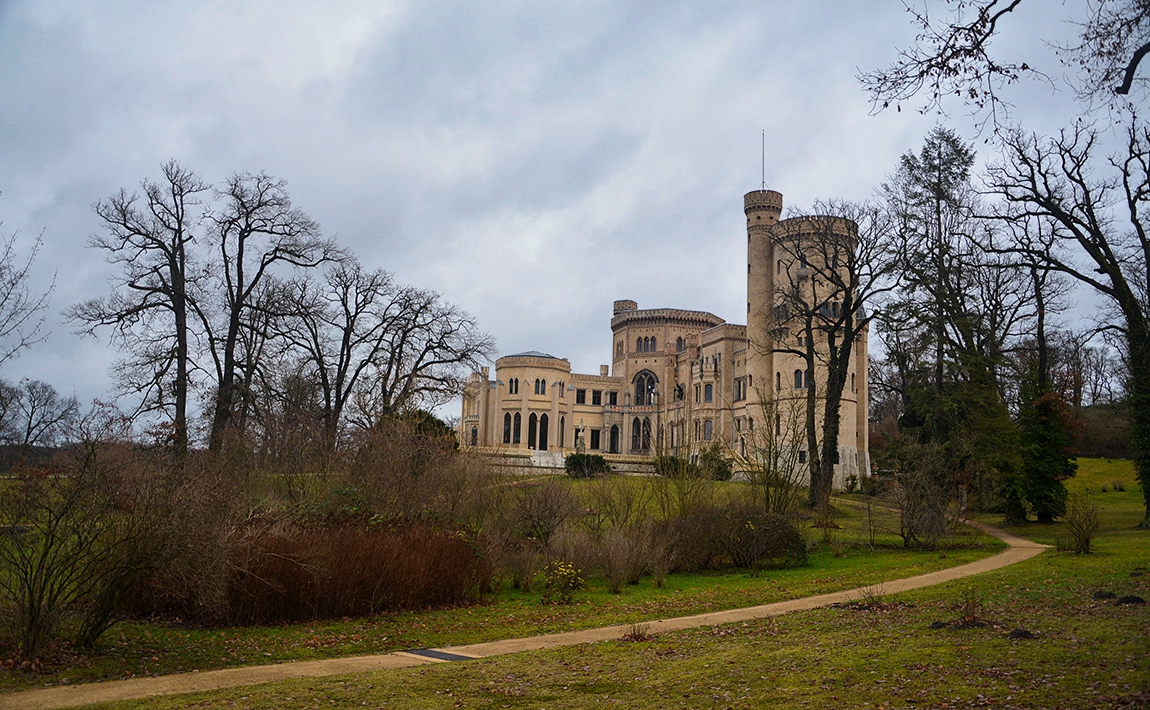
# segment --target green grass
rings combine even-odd
[[[745,623],[661,635],[644,642],[617,641],[472,661],[358,675],[282,682],[256,687],[127,703],[118,707],[280,707],[529,708],[638,707],[797,708],[916,707],[1112,708],[1150,706],[1150,605],[1123,605],[1092,599],[1098,589],[1150,598],[1150,532],[1133,529],[1142,514],[1140,492],[1128,485],[1126,494],[1097,494],[1104,513],[1096,554],[1081,556],[1051,550],[1026,562],[960,581],[883,599],[877,609],[830,608]],[[816,558],[811,575],[829,576],[876,562],[852,550],[845,558]],[[1125,463],[1084,462],[1083,473],[1069,487],[1090,487],[1122,473]],[[988,625],[978,628],[928,628],[935,621],[952,622],[972,612]],[[1033,639],[1009,640],[1008,632],[1019,627],[1035,634]],[[1056,527],[1031,524],[1017,530],[1046,534]],[[804,571],[759,577],[760,584]]]
[[[611,594],[602,580],[592,579],[571,605],[542,605],[540,591],[503,590],[480,604],[454,609],[382,615],[372,618],[265,627],[229,628],[212,630],[158,623],[121,623],[105,633],[91,655],[58,657],[35,672],[0,671],[0,690],[12,690],[47,685],[170,673],[471,643],[716,611],[853,588],[957,565],[990,555],[1002,548],[998,541],[969,533],[960,540],[962,547],[941,552],[910,551],[853,544],[868,540],[865,511],[851,506],[840,506],[836,516],[839,530],[805,529],[815,545],[808,567],[762,572],[755,576],[741,570],[668,576],[665,588],[657,588],[649,577],[617,594]],[[893,542],[893,538],[880,536],[877,542]]]

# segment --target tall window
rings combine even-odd
[[[651,440],[652,430],[650,418],[644,418],[642,424],[642,451],[648,451],[651,447]]]
[[[780,414],[776,413],[775,418],[775,424],[776,436],[781,436],[781,418]]]
[[[539,423],[539,427],[537,447],[539,451],[547,451],[549,442],[549,415],[545,413],[540,416]]]
[[[512,424],[511,415],[509,412],[504,414],[503,429],[503,444],[510,444],[511,440]]]
[[[781,383],[781,372],[776,372],[776,390],[777,390],[781,391],[782,388]]]
[[[639,450],[641,447],[642,436],[641,431],[641,421],[637,418],[632,420],[632,435],[631,450]]]
[[[528,448],[534,449],[536,446],[537,440],[538,418],[536,414],[532,413],[529,418],[528,429],[528,435],[527,442]]]
[[[473,447],[477,446],[478,438],[478,429],[474,426],[471,431],[471,446]]]
[[[619,448],[620,444],[619,440],[620,436],[620,431],[618,425],[613,425],[610,430],[609,453],[619,453]]]
[[[652,337],[650,341],[650,351],[657,351],[657,342],[655,337]]]
[[[559,428],[559,447],[563,448],[565,444],[565,417],[561,416]]]
[[[704,421],[703,430],[703,437],[705,441],[711,441],[713,434],[713,421],[709,419]]]
[[[514,414],[513,435],[513,444],[517,445],[521,443],[521,424],[522,426],[521,414],[517,412]]]
[[[804,382],[803,371],[797,368],[794,372],[794,385],[795,389],[804,389]]]
[[[643,350],[643,339],[641,338],[637,338],[636,347],[636,351],[642,352]]]
[[[576,404],[586,404],[586,389],[576,389]]]
[[[704,387],[704,402],[713,402],[713,384],[706,384]]]
[[[648,370],[643,370],[633,379],[634,387],[634,404],[638,406],[649,405],[654,405],[657,389],[657,381],[655,375]]]
[[[601,431],[598,429],[592,429],[590,432],[590,441],[589,448],[593,450],[599,450],[601,447]]]
[[[617,406],[617,399],[618,393],[615,391],[608,391],[608,404],[612,406]]]
[[[676,352],[682,352],[685,350],[685,346],[684,341],[682,337],[678,337],[676,340]]]
[[[592,405],[599,406],[602,404],[602,390],[592,390]]]
[[[509,394],[517,394],[519,382],[518,378],[511,378],[508,383],[508,390]]]

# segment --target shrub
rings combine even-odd
[[[604,575],[608,584],[608,589],[613,593],[620,593],[624,584],[638,584],[642,576],[648,569],[652,557],[653,539],[651,525],[636,525],[625,528],[615,528],[607,532],[602,539],[602,554]]]
[[[1069,550],[1079,554],[1091,554],[1093,539],[1100,525],[1100,509],[1087,493],[1078,492],[1068,497],[1064,518],[1067,537],[1057,540],[1058,549]]]
[[[766,567],[783,567],[804,565],[807,561],[807,546],[798,528],[789,520],[780,516],[762,512],[745,504],[732,504],[722,509],[718,514],[716,533],[719,543],[736,566],[756,570]]]
[[[699,468],[703,476],[708,479],[718,481],[728,481],[732,478],[733,470],[731,462],[723,454],[717,442],[700,452],[699,461]]]
[[[584,588],[584,582],[582,572],[573,565],[567,562],[559,560],[552,560],[544,570],[546,587],[542,599],[543,604],[555,603],[566,604],[571,603],[575,592]]]
[[[576,453],[568,454],[564,461],[566,474],[573,478],[594,478],[610,472],[610,467],[603,456],[595,454]]]

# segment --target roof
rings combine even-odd
[[[532,350],[504,356],[505,357],[530,357],[561,360],[562,359],[539,351]]]

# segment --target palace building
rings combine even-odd
[[[632,300],[616,300],[611,321],[611,365],[602,365],[598,374],[573,373],[567,359],[535,351],[506,355],[496,360],[494,380],[488,367],[470,377],[464,392],[459,434],[461,446],[517,462],[510,465],[561,468],[563,455],[576,451],[602,455],[620,471],[649,471],[655,455],[697,456],[700,451],[716,445],[736,462],[747,457],[790,450],[795,465],[807,462],[805,425],[809,386],[815,388],[816,420],[821,428],[825,367],[808,368],[801,356],[804,330],[788,321],[783,295],[796,280],[810,278],[808,256],[796,247],[810,230],[806,218],[780,220],[782,194],[758,189],[744,196],[748,243],[747,280],[747,325],[730,324],[710,312],[667,308],[645,309]],[[868,475],[867,339],[865,329],[851,350],[849,377],[843,388],[836,482],[851,474]],[[842,237],[849,240],[853,223],[839,219]]]

